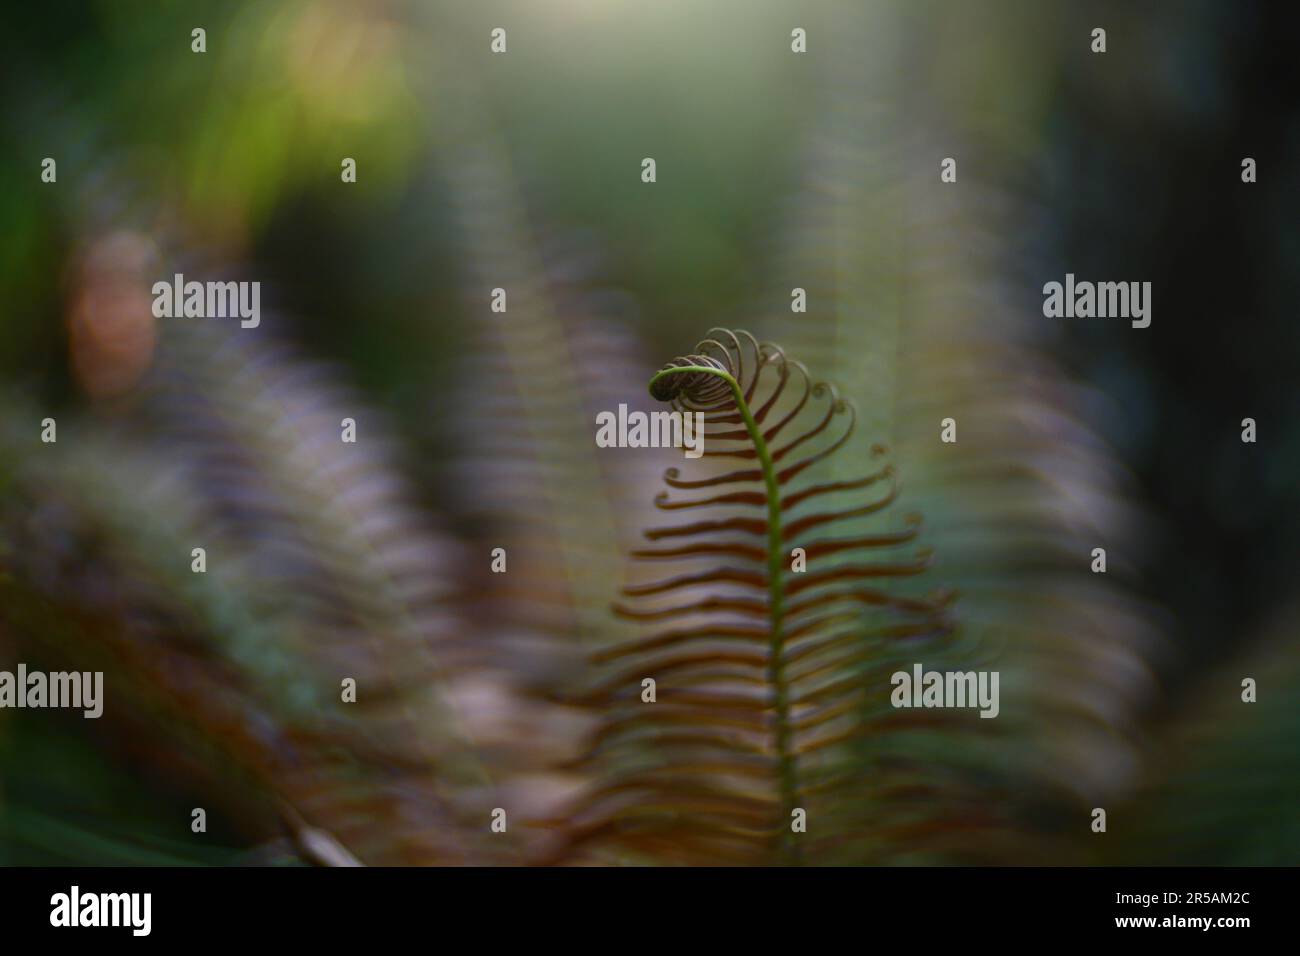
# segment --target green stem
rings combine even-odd
[[[765,439],[749,408],[739,384],[729,372],[709,366],[680,366],[662,369],[651,378],[650,387],[667,374],[702,373],[714,375],[727,382],[758,457],[766,490],[767,512],[767,542],[770,631],[768,678],[774,689],[776,718],[775,743],[778,760],[782,810],[783,849],[791,858],[798,856],[790,824],[792,812],[796,807],[798,791],[796,769],[791,747],[791,726],[789,716],[789,692],[784,669],[784,556],[780,489],[773,461]]]

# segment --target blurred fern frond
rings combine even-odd
[[[223,799],[259,840],[278,818],[301,844],[338,841],[337,858],[367,862],[448,863],[520,858],[528,841],[546,838],[517,829],[508,839],[485,841],[484,805],[528,806],[564,783],[540,770],[573,734],[566,713],[518,693],[515,680],[450,606],[462,575],[462,552],[428,517],[402,476],[380,414],[343,385],[337,372],[294,354],[265,314],[261,328],[229,330],[193,322],[164,323],[113,341],[85,366],[97,427],[81,414],[60,415],[60,441],[46,446],[29,427],[41,418],[25,405],[4,408],[5,536],[4,560],[7,622],[17,640],[86,667],[109,657],[114,706],[147,756],[149,740],[218,804]],[[118,291],[146,288],[149,269],[206,275],[229,270],[218,253],[194,254],[171,228],[149,242],[140,223],[160,216],[153,203],[123,205],[124,185],[108,175],[78,177],[68,203],[89,264],[72,272],[72,301],[91,303],[84,316],[74,313],[71,349],[97,348],[98,338],[76,336],[78,320],[118,333],[148,305]],[[211,567],[196,575],[188,565],[192,548],[204,547]],[[361,437],[355,445],[340,441],[344,418],[354,419]],[[356,704],[342,703],[339,684],[347,677],[357,682]],[[522,728],[542,734],[531,743]]]
[[[460,514],[480,524],[485,545],[491,540],[507,548],[510,572],[480,581],[490,599],[484,612],[503,629],[530,630],[552,644],[552,655],[617,639],[618,624],[607,617],[608,596],[623,578],[618,556],[635,534],[634,507],[650,484],[642,461],[601,455],[591,440],[596,413],[627,401],[627,384],[642,362],[642,347],[626,318],[633,304],[616,290],[601,285],[603,278],[593,239],[547,229],[532,212],[515,164],[470,69],[455,69],[462,55],[451,52],[439,72],[447,145],[436,158],[452,215],[465,287],[465,310],[476,318],[460,350],[453,390],[462,413],[456,424],[461,443],[450,490]],[[499,306],[489,303],[495,289],[508,296]]]
[[[845,16],[821,59],[819,108],[812,111],[800,186],[792,192],[774,247],[770,301],[787,301],[792,286],[807,289],[808,315],[771,310],[763,327],[864,403],[864,423],[875,437],[890,444],[907,479],[901,501],[926,515],[927,537],[937,549],[936,574],[962,594],[962,623],[995,646],[1008,703],[998,723],[1016,726],[988,766],[1014,791],[1052,795],[1048,802],[1088,804],[1125,791],[1137,782],[1141,723],[1158,690],[1154,672],[1163,646],[1153,612],[1134,595],[1143,557],[1131,478],[1097,431],[1107,397],[1074,382],[1051,353],[1056,329],[1044,324],[1038,302],[1025,300],[1041,256],[1026,239],[1034,225],[1033,164],[1025,160],[1015,196],[964,162],[959,183],[938,184],[941,158],[994,148],[920,102],[904,110],[897,51],[856,17]],[[1019,143],[1003,122],[988,138],[1017,162]],[[1095,547],[1105,547],[1111,563],[1106,576],[1089,572]],[[850,451],[834,467],[850,474],[865,462]],[[940,429],[951,418],[957,441],[941,442]]]

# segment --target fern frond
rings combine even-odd
[[[583,289],[565,285],[562,269],[548,255],[558,244],[533,230],[523,193],[514,180],[507,150],[481,112],[472,83],[459,77],[456,86],[466,88],[454,107],[462,116],[462,141],[441,160],[467,278],[467,313],[476,316],[470,336],[460,345],[455,388],[465,411],[457,420],[461,445],[449,489],[456,513],[479,525],[482,543],[507,548],[510,574],[486,576],[479,591],[486,600],[480,620],[502,631],[532,631],[558,645],[589,647],[608,638],[607,600],[623,577],[618,557],[637,529],[626,519],[645,484],[644,471],[603,457],[592,442],[590,422],[623,392],[627,374],[642,361],[641,348],[630,326],[613,312],[625,304],[591,290],[590,266],[581,265]],[[488,309],[486,294],[496,286],[509,291],[508,313]]]
[[[257,821],[254,836],[276,815],[300,843],[316,829],[332,834],[346,854],[368,863],[520,862],[543,835],[517,828],[494,840],[485,825],[490,808],[542,802],[558,783],[541,770],[573,735],[563,713],[517,691],[518,682],[452,608],[463,554],[422,508],[404,478],[378,412],[343,385],[341,375],[289,349],[266,313],[261,328],[247,330],[184,322],[160,324],[150,374],[126,399],[99,410],[115,427],[87,427],[85,416],[61,415],[58,445],[37,445],[30,410],[0,411],[0,459],[15,462],[0,510],[6,533],[33,514],[49,516],[49,528],[6,556],[5,617],[25,641],[44,641],[76,665],[108,653],[116,712],[134,711],[133,740],[148,741],[214,792],[234,791],[240,815]],[[151,270],[212,273],[229,265],[228,253],[193,254],[182,229],[150,228],[176,218],[164,204],[123,203],[131,184],[111,163],[104,176],[72,176],[66,211],[90,244],[111,234],[153,235]],[[208,574],[189,573],[189,552],[198,545],[209,550]],[[356,418],[362,438],[355,446],[339,441],[344,416]],[[358,680],[357,703],[342,705],[338,693],[343,676]],[[122,284],[148,288],[144,273]]]
[[[836,534],[855,517],[887,510],[899,493],[894,471],[886,464],[851,480],[821,481],[817,472],[854,437],[854,406],[774,345],[761,344],[748,333],[715,329],[692,353],[667,363],[652,379],[651,394],[681,415],[702,415],[705,448],[698,478],[670,468],[655,506],[665,512],[689,511],[693,519],[652,527],[634,557],[673,567],[649,582],[627,586],[618,614],[654,627],[648,634],[601,651],[593,657],[600,676],[588,700],[606,714],[585,761],[597,781],[574,814],[572,852],[604,859],[664,859],[675,862],[827,861],[836,843],[863,836],[867,823],[858,817],[870,784],[866,744],[875,736],[919,721],[888,706],[889,677],[901,648],[912,657],[952,653],[954,630],[946,612],[952,596],[942,591],[918,596],[891,593],[879,583],[923,574],[930,556],[922,550],[903,551],[915,542],[921,519],[912,514],[891,532],[870,535]],[[806,552],[807,572],[790,570],[795,547]],[[806,835],[791,830],[797,810],[812,820]],[[642,701],[644,678],[656,680],[656,702]]]
[[[1059,330],[1043,320],[1035,294],[1048,267],[1033,231],[1042,214],[1032,200],[1040,172],[1033,164],[1032,131],[999,125],[980,143],[938,103],[908,104],[896,56],[907,44],[847,8],[828,40],[833,50],[817,62],[821,87],[810,115],[804,173],[781,226],[767,302],[785,302],[793,285],[807,288],[809,315],[772,310],[762,332],[783,342],[864,403],[864,424],[875,438],[889,443],[908,479],[903,505],[926,514],[926,536],[940,551],[942,579],[962,593],[963,625],[998,643],[1004,690],[1017,687],[997,724],[1016,727],[1001,755],[988,761],[1012,791],[1065,793],[1093,807],[1136,781],[1142,715],[1158,692],[1153,665],[1161,648],[1157,614],[1138,598],[1134,580],[1142,562],[1142,519],[1127,470],[1097,432],[1108,397],[1075,381],[1053,356]],[[960,186],[936,188],[938,157],[983,154],[1017,189],[998,189],[981,170],[964,165]],[[1090,574],[1089,554],[1101,545],[1112,559],[1108,575]],[[950,445],[937,440],[941,421],[955,419],[961,439]],[[850,473],[864,462],[849,449],[833,467]]]

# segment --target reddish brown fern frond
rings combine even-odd
[[[654,505],[663,512],[691,511],[692,519],[646,530],[649,545],[632,552],[640,560],[672,563],[673,573],[626,587],[617,614],[655,627],[644,636],[603,649],[593,659],[600,676],[588,700],[605,714],[583,762],[595,783],[573,814],[569,853],[580,858],[695,863],[746,863],[825,859],[826,850],[865,822],[850,819],[862,805],[870,759],[862,743],[910,719],[888,707],[888,683],[896,652],[904,646],[936,652],[951,643],[947,594],[914,595],[896,585],[925,571],[929,553],[895,554],[918,538],[920,517],[907,515],[901,528],[862,530],[862,522],[889,509],[899,489],[888,464],[855,480],[817,483],[815,467],[852,440],[854,407],[774,345],[758,343],[749,333],[715,329],[694,351],[665,365],[651,383],[651,395],[703,423],[704,456],[690,479],[671,467]],[[798,815],[816,821],[803,833],[791,828]]]

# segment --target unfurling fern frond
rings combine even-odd
[[[813,380],[805,366],[747,333],[714,329],[693,353],[666,364],[651,380],[651,395],[704,425],[704,454],[695,477],[670,468],[655,506],[666,512],[690,511],[695,519],[652,528],[634,558],[672,564],[674,570],[626,588],[618,614],[653,626],[646,636],[603,649],[595,656],[599,677],[590,700],[605,716],[585,758],[594,785],[571,817],[570,852],[581,859],[694,863],[821,862],[869,859],[884,840],[910,839],[907,820],[874,817],[887,788],[897,807],[907,794],[932,811],[940,783],[906,755],[881,749],[879,739],[927,720],[920,712],[891,708],[888,675],[901,661],[952,655],[954,629],[946,614],[950,593],[910,594],[904,582],[927,569],[929,552],[915,548],[920,518],[908,515],[900,526],[863,533],[860,520],[887,510],[899,492],[892,467],[883,464],[861,477],[818,483],[819,466],[854,438],[855,409],[833,386]],[[794,570],[793,549],[803,549],[807,570]]]

